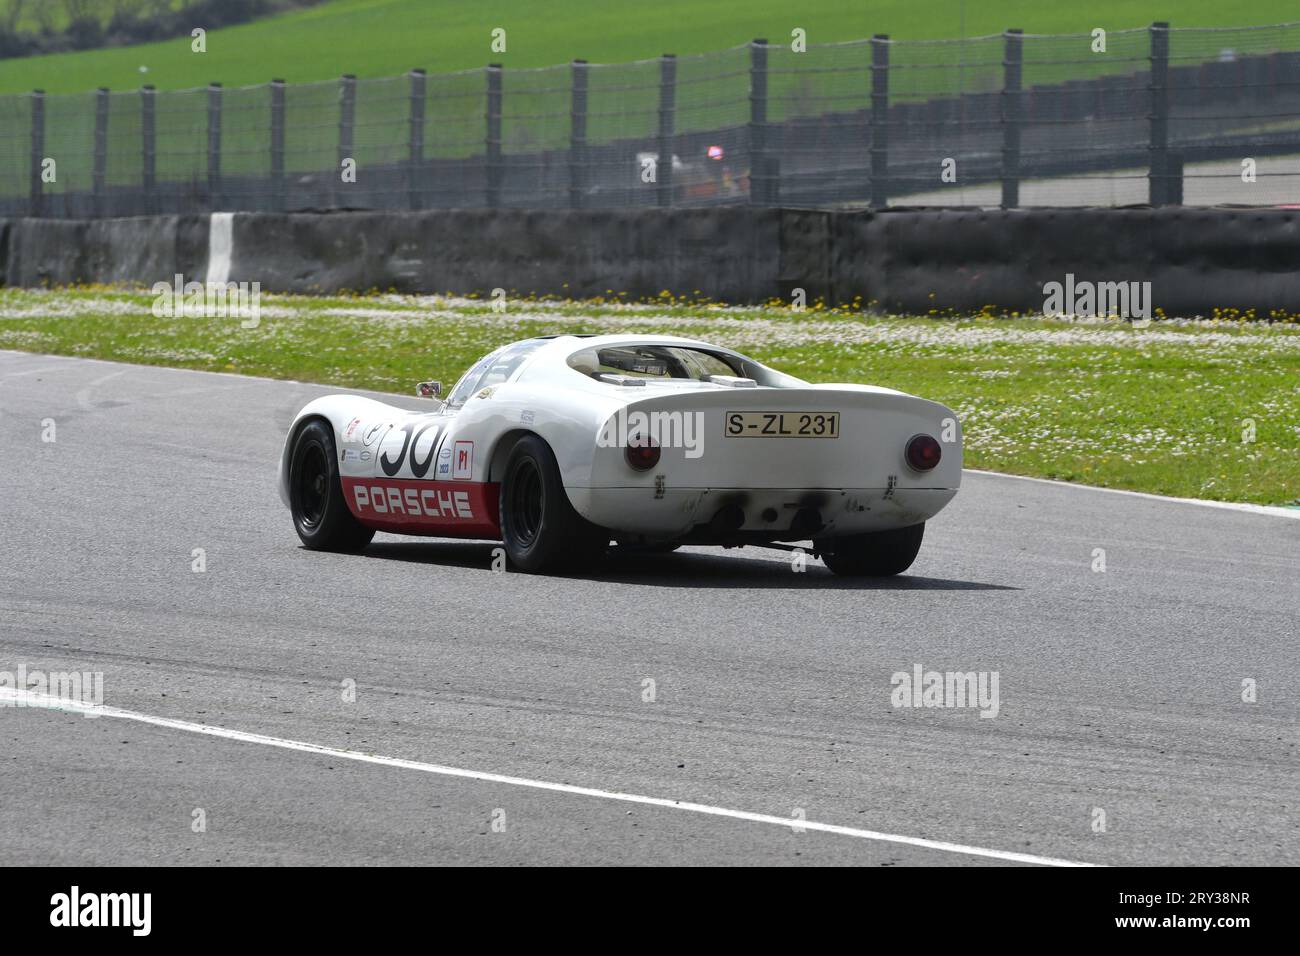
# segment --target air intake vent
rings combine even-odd
[[[758,387],[758,383],[754,379],[743,377],[739,377],[713,374],[707,376],[707,381],[713,384],[736,388],[754,388]]]
[[[598,380],[610,384],[622,386],[644,386],[646,383],[646,379],[622,375],[614,373],[602,373],[598,376]]]

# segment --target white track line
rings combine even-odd
[[[778,826],[787,829],[800,829],[1011,862],[1063,867],[1087,867],[1093,864],[886,833],[850,827],[736,810],[715,806],[470,770],[396,758],[352,752],[316,744],[250,733],[110,707],[90,705],[10,688],[0,688],[0,705],[56,710],[96,717],[118,718],[165,728],[242,742],[396,768],[553,792],[657,807]]]
[[[1300,519],[1300,508],[1293,508],[1211,500],[1176,497],[1069,482],[974,469],[962,469],[967,473],[1034,482],[1051,485],[1060,488],[1069,488],[1122,495],[1169,503],[1194,505],[1295,519]]]
[[[126,374],[126,368],[118,371],[111,372],[90,382],[75,394],[75,399],[79,407],[86,410],[95,411],[95,406],[90,403],[90,396],[93,389],[108,381]]]

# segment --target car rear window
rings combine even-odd
[[[755,361],[737,355],[688,346],[674,346],[654,344],[622,344],[589,347],[573,354],[568,358],[569,367],[593,378],[607,373],[636,378],[707,381],[710,375],[749,378],[761,385],[772,387],[798,387],[807,383],[768,368]]]
[[[588,375],[611,373],[635,377],[705,380],[710,375],[736,376],[742,374],[738,368],[718,355],[698,349],[655,345],[618,345],[593,347],[570,356],[568,362],[571,367]]]

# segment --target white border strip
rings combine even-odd
[[[209,242],[209,255],[206,276],[206,284],[226,284],[229,280],[231,268],[233,248],[233,212],[215,212],[210,215]]]
[[[1102,487],[1063,481],[967,468],[963,470],[967,473],[1041,483],[1063,488],[1070,488],[1122,495],[1170,503],[1194,505],[1295,519],[1300,519],[1300,508],[1292,508],[1232,502],[1165,496],[1122,489]]]
[[[1093,864],[886,833],[850,827],[749,812],[708,805],[470,770],[396,758],[354,752],[316,744],[262,735],[109,707],[87,704],[10,688],[0,688],[0,705],[22,706],[81,714],[85,716],[118,718],[165,728],[236,741],[396,768],[553,792],[684,811],[700,814],[778,826],[785,829],[806,830],[1010,862],[1062,867],[1087,867]]]

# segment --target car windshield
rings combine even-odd
[[[471,396],[482,388],[503,383],[508,380],[530,354],[547,341],[543,339],[531,339],[508,345],[484,357],[463,376],[447,399],[448,404],[454,406],[463,405]]]
[[[568,360],[570,367],[588,376],[596,377],[608,373],[629,377],[654,379],[708,381],[711,376],[750,378],[761,385],[788,387],[804,384],[796,379],[783,375],[742,356],[687,346],[627,344],[607,346],[594,346],[571,355]]]

